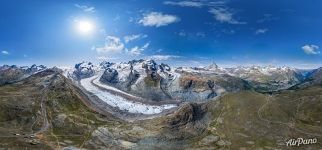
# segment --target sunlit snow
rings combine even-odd
[[[97,87],[92,84],[91,81],[93,80],[95,84],[100,83],[97,85],[99,85],[105,88],[115,90],[115,88],[107,86],[108,85],[102,85],[98,80],[94,80],[95,79],[99,78],[98,74],[95,76],[89,78],[83,79],[80,81],[82,86],[88,91],[92,93],[112,107],[117,107],[118,109],[127,111],[131,113],[135,113],[150,114],[155,114],[160,113],[165,110],[168,109],[176,107],[177,106],[172,104],[164,105],[159,105],[161,106],[143,104],[138,102],[133,102],[126,99],[122,97],[115,95],[112,94],[106,91],[101,90]]]

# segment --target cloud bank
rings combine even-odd
[[[94,13],[96,11],[95,7],[83,5],[75,4],[75,8],[76,7],[80,9],[85,12],[90,13]]]
[[[147,49],[150,44],[151,43],[147,43],[141,47],[136,46],[126,51],[131,55],[136,56],[141,55],[144,50]]]
[[[97,52],[101,53],[112,52],[120,52],[124,49],[124,45],[121,41],[120,38],[113,36],[107,36],[105,39],[105,45],[103,47],[99,47],[95,48]]]
[[[165,1],[164,4],[167,5],[171,5],[185,7],[197,7],[199,8],[203,6],[203,3],[196,1],[183,1],[177,2],[169,1]]]
[[[264,34],[269,30],[266,28],[262,28],[264,29],[257,29],[255,32],[256,35],[260,34]]]
[[[127,43],[131,41],[139,39],[145,38],[148,36],[145,34],[132,34],[134,35],[130,35],[124,36],[124,42]]]
[[[233,17],[233,12],[232,12],[229,10],[225,8],[212,8],[208,11],[212,14],[213,14],[215,19],[221,23],[236,24],[246,24],[246,22],[241,22],[237,20]]]
[[[318,48],[319,50],[319,46],[315,45],[311,45],[307,44],[303,46],[302,49],[306,54],[311,55],[315,55],[320,54],[320,50],[319,52]]]
[[[1,54],[5,55],[9,55],[9,52],[4,50],[0,52],[2,53]]]
[[[153,55],[148,57],[150,58],[150,59],[162,61],[169,60],[177,58],[180,58],[180,56],[172,55]]]
[[[180,21],[180,18],[174,15],[165,14],[158,12],[149,12],[151,13],[144,14],[142,18],[138,21],[138,23],[143,25],[144,26],[157,27],[166,26],[173,23]]]

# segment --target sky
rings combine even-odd
[[[322,48],[322,19],[320,13],[322,9],[322,1],[316,0],[295,0],[291,2],[287,0],[272,0],[268,1],[248,0],[193,0],[189,1],[153,0],[89,0],[85,1],[71,0],[57,0],[53,1],[45,0],[22,1],[18,0],[0,0],[0,64],[11,64],[22,65],[41,64],[49,66],[68,66],[83,61],[90,61],[95,63],[103,61],[120,62],[135,59],[151,59],[177,66],[203,66],[213,62],[225,67],[244,65],[261,65],[290,66],[300,68],[316,68],[322,66],[322,55],[320,45]]]

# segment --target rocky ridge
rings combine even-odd
[[[46,67],[42,65],[35,65],[35,64],[31,66],[22,66],[10,65],[12,66],[6,65],[0,66],[0,85],[1,85],[17,81],[21,80],[30,76],[38,72],[43,71],[47,68]]]

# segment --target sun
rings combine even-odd
[[[89,34],[93,32],[95,27],[94,23],[90,21],[86,20],[78,20],[80,21],[76,21],[76,27],[77,31],[83,34]]]

